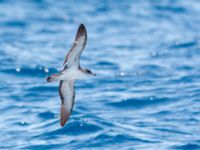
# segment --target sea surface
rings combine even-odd
[[[111,150],[115,149],[126,150],[200,150],[200,0],[136,0],[100,0],[96,1],[86,0],[0,0],[0,150],[91,150]],[[88,41],[80,62],[82,67],[91,69],[98,76],[85,80],[79,80],[75,82],[76,94],[75,105],[69,121],[63,128],[59,125],[60,101],[58,90],[58,82],[47,83],[46,79],[50,74],[55,73],[62,69],[62,64],[66,54],[72,45],[78,27],[81,22],[86,26],[88,33]]]

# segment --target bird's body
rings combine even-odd
[[[61,81],[70,80],[83,79],[89,77],[87,76],[91,76],[87,74],[83,71],[81,70],[83,69],[75,67],[71,67],[67,69],[65,69],[61,72],[59,74],[53,75],[52,75],[52,79],[56,80],[54,81],[59,80],[63,80]],[[54,75],[55,77],[54,79],[53,77]]]
[[[64,69],[60,72],[57,74],[52,75],[46,79],[49,82],[56,81],[60,81],[59,89],[59,93],[61,100],[61,107],[60,122],[61,126],[64,126],[67,121],[68,120],[72,110],[74,102],[75,96],[74,83],[76,79],[82,79],[86,78],[90,76],[95,76],[95,74],[90,71],[91,70],[81,68],[80,65],[79,61],[81,54],[85,47],[87,39],[87,34],[85,26],[81,23],[77,32],[75,40],[72,47],[68,53],[65,59],[64,64]]]

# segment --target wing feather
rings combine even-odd
[[[59,92],[61,100],[61,106],[60,121],[60,125],[62,126],[66,125],[65,124],[68,120],[70,116],[71,112],[73,108],[75,95],[74,86],[74,80],[68,80],[70,81],[66,80],[68,81],[60,81]]]
[[[85,47],[87,39],[87,32],[85,26],[82,24],[81,24],[78,29],[75,39],[75,40],[72,47],[65,58],[64,65],[67,65],[69,67],[73,65],[79,66],[79,62],[80,56]]]

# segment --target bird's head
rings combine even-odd
[[[92,72],[92,71],[88,69],[84,69],[84,72],[90,75],[96,76],[96,74]]]

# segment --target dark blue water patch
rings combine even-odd
[[[170,46],[170,49],[183,49],[188,48],[186,49],[191,48],[198,45],[198,43],[195,39],[194,41],[183,41],[177,42]]]
[[[171,129],[169,129],[165,127],[166,128],[155,128],[153,129],[161,132],[164,134],[164,133],[173,134],[178,134],[185,135],[189,135],[189,133],[182,131],[178,130],[177,128]]]
[[[39,117],[44,120],[49,119],[55,118],[55,114],[49,111],[44,112],[38,113],[38,117]]]
[[[196,118],[192,118],[194,117],[188,119],[188,123],[186,124],[191,125],[195,125],[200,122],[200,120]],[[193,112],[193,114],[194,114],[194,113]]]
[[[196,102],[200,102],[200,97],[199,99],[200,95],[200,90],[197,91],[192,93],[191,95],[192,99]]]
[[[155,6],[151,8],[154,8],[151,10],[157,11],[162,14],[163,13],[164,14],[168,12],[172,13],[181,14],[186,13],[187,10],[185,8],[175,4],[173,5],[172,5],[169,3],[165,3],[161,4],[157,3],[153,3],[153,6]]]
[[[163,110],[155,113],[150,114],[150,116],[154,116],[161,117],[168,116],[173,114],[171,111]]]
[[[11,20],[13,21],[8,21],[3,24],[3,26],[13,28],[24,28],[22,29],[26,28],[27,24],[28,23],[22,20]],[[1,24],[0,23],[0,25],[1,25]]]
[[[80,81],[76,83],[75,86],[77,89],[91,89],[95,88],[95,84],[94,86],[93,82],[84,81]]]
[[[34,93],[39,92],[45,92],[49,93],[50,92],[57,91],[58,89],[58,87],[47,86],[41,85],[39,86],[35,86],[31,87],[26,90],[28,92]]]
[[[20,91],[23,91],[23,94],[13,93],[11,91],[10,95],[10,99],[20,101],[45,101],[47,96],[48,97],[50,96],[52,97],[57,95],[58,88],[56,87],[42,87],[42,86],[37,88],[37,86],[35,89],[33,85],[33,88],[26,88],[22,86],[20,89]]]
[[[111,147],[116,144],[119,143],[124,145],[125,148],[127,144],[128,146],[129,144],[127,143],[131,143],[132,147],[135,144],[143,142],[146,143],[152,143],[154,142],[150,141],[139,138],[128,135],[118,134],[113,133],[109,133],[109,131],[106,133],[102,133],[96,136],[97,137],[92,137],[92,141],[90,138],[87,143],[86,141],[84,144],[85,147],[95,148],[96,146],[96,148],[105,146],[107,147],[111,146]]]
[[[88,112],[89,110],[87,106],[85,105],[76,105],[73,110],[72,113],[72,115],[78,116]],[[79,120],[79,118],[76,119]],[[74,102],[77,103],[79,102]],[[81,117],[82,117],[82,116],[81,115]]]
[[[170,101],[170,99],[165,97],[157,97],[151,96],[153,97],[146,97],[138,99],[134,98],[123,99],[123,100],[115,102],[107,102],[107,106],[108,105],[115,107],[119,109],[140,109],[144,107],[148,107],[153,105],[155,105],[153,106],[158,105],[166,103]]]
[[[32,2],[33,3],[29,3],[34,5],[39,9],[47,9],[49,5],[48,2],[50,1],[44,0],[31,0]]]
[[[54,90],[56,91],[51,93],[53,94],[49,94],[52,92],[42,92],[40,93],[39,91],[35,92],[30,92],[23,94],[25,95],[15,96],[17,95],[13,96],[13,98],[17,98],[19,101],[23,101],[36,102],[43,101],[47,101],[47,97],[58,97],[54,99],[58,99],[59,101],[58,90]]]
[[[112,128],[113,129],[117,127],[112,121],[108,121],[100,117],[96,116],[94,117],[93,115],[87,114],[86,116],[85,114],[85,118],[87,115],[89,119],[90,118],[94,121],[98,123],[99,126],[103,129],[110,129],[111,126]]]
[[[98,7],[96,12],[101,13],[107,13],[109,11],[109,7],[108,9],[107,5],[102,5]]]
[[[0,145],[0,149],[6,149],[4,150],[8,149],[12,150],[13,148],[13,150],[17,147],[16,146],[8,145],[9,146],[4,146]]]
[[[200,79],[200,75],[196,74],[191,74],[189,75],[183,76],[177,79],[173,79],[169,82],[174,83],[187,83],[196,82]]]
[[[0,35],[2,38],[0,40],[2,43],[11,43],[11,44],[17,41],[19,41],[25,37],[24,32],[20,32],[19,34],[18,30],[11,30],[13,31],[9,31],[6,33],[0,33]]]
[[[115,70],[119,70],[119,67],[114,63],[106,61],[101,61],[95,64],[97,69],[99,67],[102,69],[108,69]]]
[[[5,112],[7,112],[7,110],[14,111],[16,111],[20,109],[20,107],[16,105],[10,105],[8,106],[7,106],[2,109],[0,109],[0,111]]]
[[[200,149],[200,145],[199,144],[191,143],[186,143],[188,144],[184,144],[179,146],[173,146],[172,149],[181,150],[199,150]]]
[[[17,101],[15,100],[19,101],[23,101],[23,99],[21,95],[15,94],[10,94],[10,99],[14,101]]]
[[[102,129],[102,128],[98,126],[98,124],[91,123],[87,122],[83,123],[77,122],[68,122],[68,124],[62,128],[57,129],[54,131],[47,132],[45,137],[53,136],[66,135],[77,135],[88,134],[96,132]]]
[[[10,0],[0,0],[0,2],[1,4],[5,2],[8,2]]]
[[[5,56],[5,58],[1,59],[0,59],[2,67],[3,66],[8,66],[15,61],[11,58],[9,58]],[[1,73],[1,68],[0,71]]]
[[[190,71],[194,69],[192,66],[187,65],[183,65],[181,66],[177,66],[176,69],[182,71],[182,70],[185,71]]]

